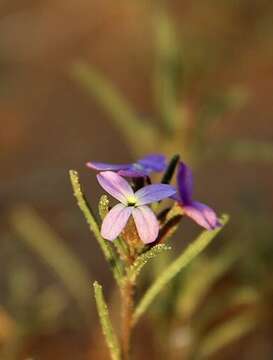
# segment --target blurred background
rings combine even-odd
[[[109,0],[0,0],[0,150],[1,172],[0,203],[0,359],[66,360],[108,359],[98,322],[90,286],[96,278],[105,285],[108,301],[112,303],[113,317],[118,325],[118,301],[112,279],[97,245],[74,201],[68,176],[69,168],[79,171],[84,190],[91,204],[96,207],[100,192],[93,173],[84,166],[89,159],[110,162],[130,162],[146,153],[163,152],[170,157],[176,152],[193,167],[195,176],[195,197],[215,208],[218,213],[226,212],[231,215],[231,222],[212,247],[196,260],[162,295],[146,318],[138,325],[133,346],[135,358],[167,359],[257,359],[268,360],[273,358],[273,200],[273,100],[273,2],[269,0],[139,1]],[[183,247],[200,229],[185,219],[173,245],[174,253]],[[143,287],[169,259],[162,259],[143,279]]]

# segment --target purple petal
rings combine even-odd
[[[191,218],[198,224],[208,230],[212,230],[222,225],[219,222],[216,214],[213,209],[212,209],[206,205],[198,202],[192,202],[191,205],[183,206],[183,210],[185,214],[186,215]]]
[[[107,172],[102,172],[97,175],[98,182],[99,182],[103,189],[107,191],[108,193],[121,202],[126,205],[128,196],[133,196],[134,194],[132,189],[128,182],[123,178],[119,175],[115,173],[110,171],[105,171]]]
[[[175,194],[171,196],[170,195],[170,199],[171,199],[179,203],[181,203],[181,199],[179,194],[177,193]]]
[[[142,188],[135,193],[135,195],[137,199],[137,205],[144,205],[159,201],[165,198],[167,198],[175,194],[176,190],[173,186],[165,184],[154,184],[152,185],[148,185]]]
[[[126,207],[125,205],[121,204],[117,204],[117,205],[113,207],[104,219],[102,224],[101,233],[102,237],[108,240],[112,241],[116,239],[121,232],[125,226],[129,218],[132,213],[132,207]]]
[[[150,173],[144,170],[134,170],[133,167],[130,169],[122,170],[118,171],[118,174],[125,177],[137,178],[138,177],[144,177],[148,175]]]
[[[130,164],[115,164],[96,162],[90,162],[86,163],[86,166],[92,169],[100,171],[117,171],[125,169],[128,169],[130,166]]]
[[[137,161],[137,164],[141,165],[144,169],[151,171],[159,172],[164,171],[167,165],[165,156],[164,156],[160,154],[151,154]]]
[[[133,208],[133,209],[132,213],[139,236],[142,241],[146,244],[150,243],[155,241],[158,235],[159,229],[159,224],[157,219],[155,215],[149,207],[145,206],[139,206],[141,207]]]
[[[192,196],[193,182],[192,173],[189,167],[188,167],[182,162],[180,162],[179,165],[177,176],[177,181],[179,193],[183,205],[186,205],[191,204],[192,200]]]

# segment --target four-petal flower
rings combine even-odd
[[[176,193],[176,189],[172,186],[164,184],[160,184],[148,185],[135,192],[127,181],[117,173],[110,171],[105,171],[98,174],[97,177],[98,181],[102,188],[115,198],[121,202],[112,208],[103,221],[101,231],[102,236],[106,239],[112,241],[118,237],[126,225],[130,216],[132,215],[135,223],[138,234],[141,240],[146,244],[150,243],[156,240],[159,230],[159,223],[154,213],[147,205],[172,196]]]
[[[152,172],[163,172],[166,168],[166,159],[164,155],[158,154],[151,154],[139,160],[135,163],[129,164],[113,164],[97,162],[89,162],[86,164],[89,168],[100,171],[115,171],[120,175],[126,177],[144,177],[148,176]]]
[[[212,230],[221,225],[214,210],[202,203],[192,200],[193,181],[192,177],[192,173],[190,169],[182,162],[180,161],[177,175],[178,193],[173,197],[181,206],[183,210],[184,214],[192,219],[198,224],[208,230]]]

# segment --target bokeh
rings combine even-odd
[[[0,359],[67,360],[108,359],[95,308],[91,287],[95,278],[105,284],[107,299],[112,305],[114,323],[119,324],[118,312],[119,302],[110,273],[106,267],[99,249],[82,216],[73,197],[68,170],[75,169],[79,172],[86,196],[95,207],[99,198],[99,189],[93,172],[85,167],[86,161],[129,162],[146,153],[163,152],[169,157],[176,153],[194,168],[196,197],[209,204],[220,213],[230,213],[231,221],[219,239],[167,288],[146,318],[138,325],[133,346],[135,359],[225,359],[269,360],[273,358],[273,200],[273,101],[273,2],[268,0],[205,0],[201,1],[111,0],[2,0],[0,6],[0,154],[1,168],[0,207]],[[199,229],[185,219],[173,245],[174,253],[183,247]],[[160,274],[160,268],[171,259],[163,258],[143,277],[143,288],[149,279]]]

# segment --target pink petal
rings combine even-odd
[[[142,241],[146,244],[151,243],[155,241],[158,235],[159,229],[159,224],[157,219],[155,215],[151,209],[149,207],[145,206],[140,206],[138,207],[133,209],[132,213],[139,236]]]
[[[127,207],[122,204],[118,204],[112,208],[103,221],[102,225],[101,232],[102,237],[108,240],[112,241],[116,239],[121,232],[125,226],[132,212],[132,207]]]
[[[216,213],[211,208],[204,204],[197,202],[192,202],[191,205],[183,206],[184,214],[193,219],[196,223],[208,230],[212,230],[221,225],[218,220]]]
[[[130,168],[130,164],[114,164],[98,162],[87,162],[86,165],[88,167],[95,170],[100,171],[117,171]]]
[[[106,190],[108,193],[121,202],[126,205],[128,196],[132,196],[135,194],[134,193],[131,187],[127,181],[119,175],[113,172],[109,171],[105,171],[98,174],[97,177],[98,181],[104,190]]]

